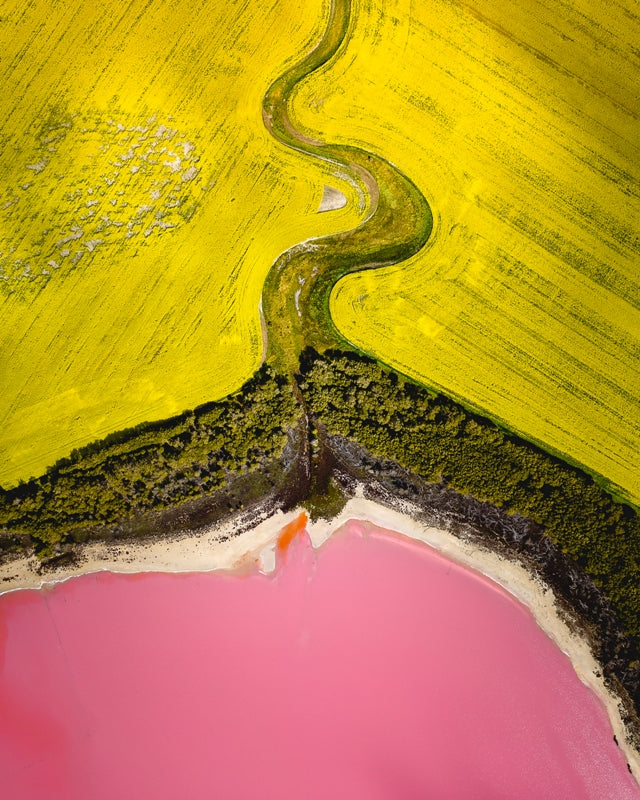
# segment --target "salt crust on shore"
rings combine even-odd
[[[37,588],[83,574],[104,570],[122,573],[153,572],[176,572],[247,569],[254,565],[267,574],[275,567],[275,547],[280,530],[304,510],[299,508],[286,513],[277,512],[255,526],[235,536],[237,521],[219,524],[158,541],[132,541],[121,543],[89,543],[83,546],[76,564],[65,564],[42,575],[38,573],[39,563],[35,557],[18,559],[0,565],[0,594],[25,588]],[[359,491],[339,515],[329,521],[308,522],[307,529],[314,547],[318,547],[348,520],[366,521],[424,542],[449,558],[488,577],[524,603],[532,612],[539,626],[569,658],[579,678],[594,691],[606,708],[614,732],[636,780],[640,780],[640,753],[628,743],[620,712],[620,701],[606,688],[598,665],[585,639],[571,631],[558,612],[552,590],[534,577],[523,567],[475,544],[460,539],[448,531],[426,526],[414,518],[415,509],[407,502],[404,514],[369,500]]]

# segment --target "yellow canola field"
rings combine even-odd
[[[638,269],[640,204],[640,102],[637,91],[640,31],[637,6],[626,0],[608,4],[577,0],[471,0],[457,3],[450,0],[356,0],[351,36],[336,62],[302,83],[292,101],[294,120],[302,129],[331,141],[359,144],[391,160],[417,183],[434,209],[434,230],[427,248],[407,263],[345,277],[333,292],[331,314],[348,340],[425,384],[441,389],[521,434],[605,477],[633,502],[640,503],[640,273]]]
[[[272,263],[283,250],[310,236],[351,228],[360,220],[354,201],[342,210],[317,215],[325,181],[354,199],[352,188],[328,177],[319,166],[279,146],[263,128],[261,102],[267,88],[289,63],[298,59],[321,35],[328,11],[325,0],[306,0],[303,14],[294,0],[205,3],[201,0],[144,0],[111,4],[90,0],[68,3],[13,0],[4,4],[0,26],[2,100],[0,106],[0,484],[7,487],[42,471],[76,447],[142,421],[164,418],[236,390],[262,362],[263,346],[259,308],[262,285]]]

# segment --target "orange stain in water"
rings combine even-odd
[[[305,530],[308,520],[308,515],[303,511],[297,518],[283,527],[279,535],[277,543],[277,548],[278,552],[282,553],[286,552],[289,546],[296,536]]]

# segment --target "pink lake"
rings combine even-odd
[[[70,580],[45,591],[19,591],[0,597],[0,797],[10,800],[129,800],[195,799],[387,800],[620,800],[640,797],[600,702],[577,678],[568,660],[538,628],[529,612],[494,583],[440,556],[427,546],[364,523],[350,522],[315,552],[304,533],[281,550],[274,574],[94,574]]]

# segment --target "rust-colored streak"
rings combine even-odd
[[[277,545],[278,552],[282,553],[286,552],[291,543],[298,534],[305,530],[308,520],[308,515],[303,511],[296,519],[284,526],[278,538]]]

